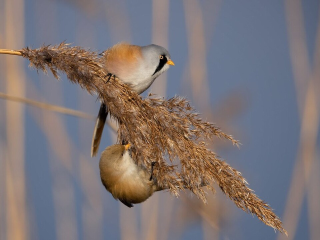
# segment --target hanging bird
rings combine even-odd
[[[146,200],[156,191],[164,190],[165,189],[157,185],[157,181],[153,175],[153,163],[150,172],[142,165],[137,165],[132,158],[130,154],[130,144],[124,145],[116,144],[106,148],[102,153],[99,164],[101,181],[107,190],[112,194],[115,199],[119,199],[122,203],[130,208],[135,204],[143,202]]]
[[[119,43],[107,50],[102,54],[105,59],[106,69],[110,76],[116,76],[121,81],[129,86],[134,91],[140,94],[150,87],[156,78],[168,69],[170,65],[174,65],[173,61],[171,60],[169,52],[164,48],[160,46],[152,44],[147,46],[142,46],[142,47],[125,43]],[[95,156],[97,154],[103,130],[108,113],[108,107],[102,102],[96,122],[92,140],[91,157]]]

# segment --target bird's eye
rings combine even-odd
[[[165,57],[162,55],[160,55],[160,59],[163,59]]]

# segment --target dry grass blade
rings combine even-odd
[[[0,92],[0,98],[16,102],[18,102],[26,104],[43,109],[44,109],[64,114],[90,120],[96,120],[96,116],[91,115],[84,112],[79,111],[72,109],[59,106],[46,103],[37,101],[31,99],[18,97],[7,94]],[[107,120],[106,123],[111,129],[112,131],[117,132],[117,129],[114,123],[113,123],[109,120]]]
[[[52,111],[58,112],[64,114],[77,117],[91,120],[95,120],[96,118],[95,116],[88,114],[84,112],[79,111],[63,107],[50,104],[33,100],[26,98],[18,97],[7,94],[0,92],[0,98],[6,99],[12,101],[23,103],[40,108],[45,109]]]
[[[140,164],[144,164],[149,167],[152,161],[158,162],[155,174],[160,185],[168,187],[173,194],[177,196],[180,189],[187,189],[206,202],[206,197],[203,186],[213,191],[212,183],[216,182],[225,194],[240,208],[257,216],[261,221],[279,231],[285,233],[280,220],[273,212],[269,205],[258,198],[248,186],[241,173],[231,167],[225,162],[219,159],[215,153],[209,150],[205,141],[214,137],[224,138],[231,141],[235,146],[240,143],[232,137],[224,133],[218,128],[212,124],[204,121],[201,118],[189,104],[187,100],[179,97],[174,97],[168,100],[158,98],[150,96],[144,100],[134,92],[114,78],[109,79],[108,73],[104,68],[104,57],[94,52],[85,50],[79,47],[72,47],[62,42],[59,46],[46,46],[33,50],[26,48],[20,51],[23,57],[27,58],[34,67],[45,72],[49,69],[57,79],[59,71],[65,73],[72,82],[77,83],[91,94],[97,93],[102,101],[106,103],[112,116],[119,122],[118,141],[123,143],[130,142],[134,146],[132,150],[134,159]],[[180,166],[174,165],[176,160],[180,160]]]

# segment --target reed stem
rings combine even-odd
[[[0,49],[0,54],[6,54],[13,55],[17,55],[21,56],[22,55],[20,51],[18,51],[7,49]]]

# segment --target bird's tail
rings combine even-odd
[[[100,109],[98,114],[94,130],[92,140],[91,153],[91,157],[95,157],[98,152],[101,139],[101,138],[103,131],[107,116],[108,116],[108,110],[107,106],[103,103],[101,103]]]

